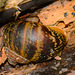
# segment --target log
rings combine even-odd
[[[0,12],[0,27],[9,22],[13,20],[14,18],[15,20],[15,16],[14,15],[17,10],[13,9],[15,8],[10,8],[10,9]],[[45,4],[46,3],[56,1],[54,0],[33,0],[31,1],[30,1],[19,6],[21,8],[21,12],[22,12],[26,11],[32,7],[40,6]]]

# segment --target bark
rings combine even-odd
[[[15,16],[14,15],[17,10],[13,9],[15,8],[10,8],[10,9],[0,12],[0,27],[7,23],[15,18]],[[41,6],[45,4],[46,3],[56,1],[54,0],[32,0],[32,1],[25,3],[19,6],[21,8],[21,12],[23,12],[31,8],[32,7],[34,7],[35,10],[35,7],[38,8],[36,7]],[[32,10],[33,10],[33,9],[32,8]]]

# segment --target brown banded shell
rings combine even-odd
[[[23,63],[36,62],[40,62],[48,60],[48,59],[53,57],[63,49],[66,43],[66,37],[65,33],[61,30],[57,28],[53,27],[45,26],[41,24],[32,22],[27,22],[19,21],[21,22],[16,23],[18,22],[12,23],[6,26],[3,37],[4,44],[5,46],[5,50],[9,60],[11,62],[15,61],[19,63]]]

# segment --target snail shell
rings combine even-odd
[[[64,32],[62,30],[55,27],[45,26],[41,24],[33,22],[29,22],[19,21],[21,22],[16,23],[18,22],[13,23],[15,22],[8,24],[10,25],[5,26],[5,28],[3,38],[5,49],[7,55],[10,63],[12,64],[17,62],[20,63],[26,63],[24,64],[31,62],[40,62],[48,60],[51,58],[56,56],[56,54],[58,54],[64,47],[66,43],[66,36]]]

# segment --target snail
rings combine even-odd
[[[64,31],[58,28],[54,27],[46,26],[39,23],[33,22],[18,21],[16,22],[10,23],[4,27],[2,28],[1,33],[4,36],[2,36],[3,38],[2,39],[4,44],[3,44],[5,51],[6,54],[8,58],[9,63],[13,65],[15,65],[17,63],[26,64],[32,62],[41,62],[46,61],[54,57],[60,52],[62,51],[66,44],[66,36]]]

